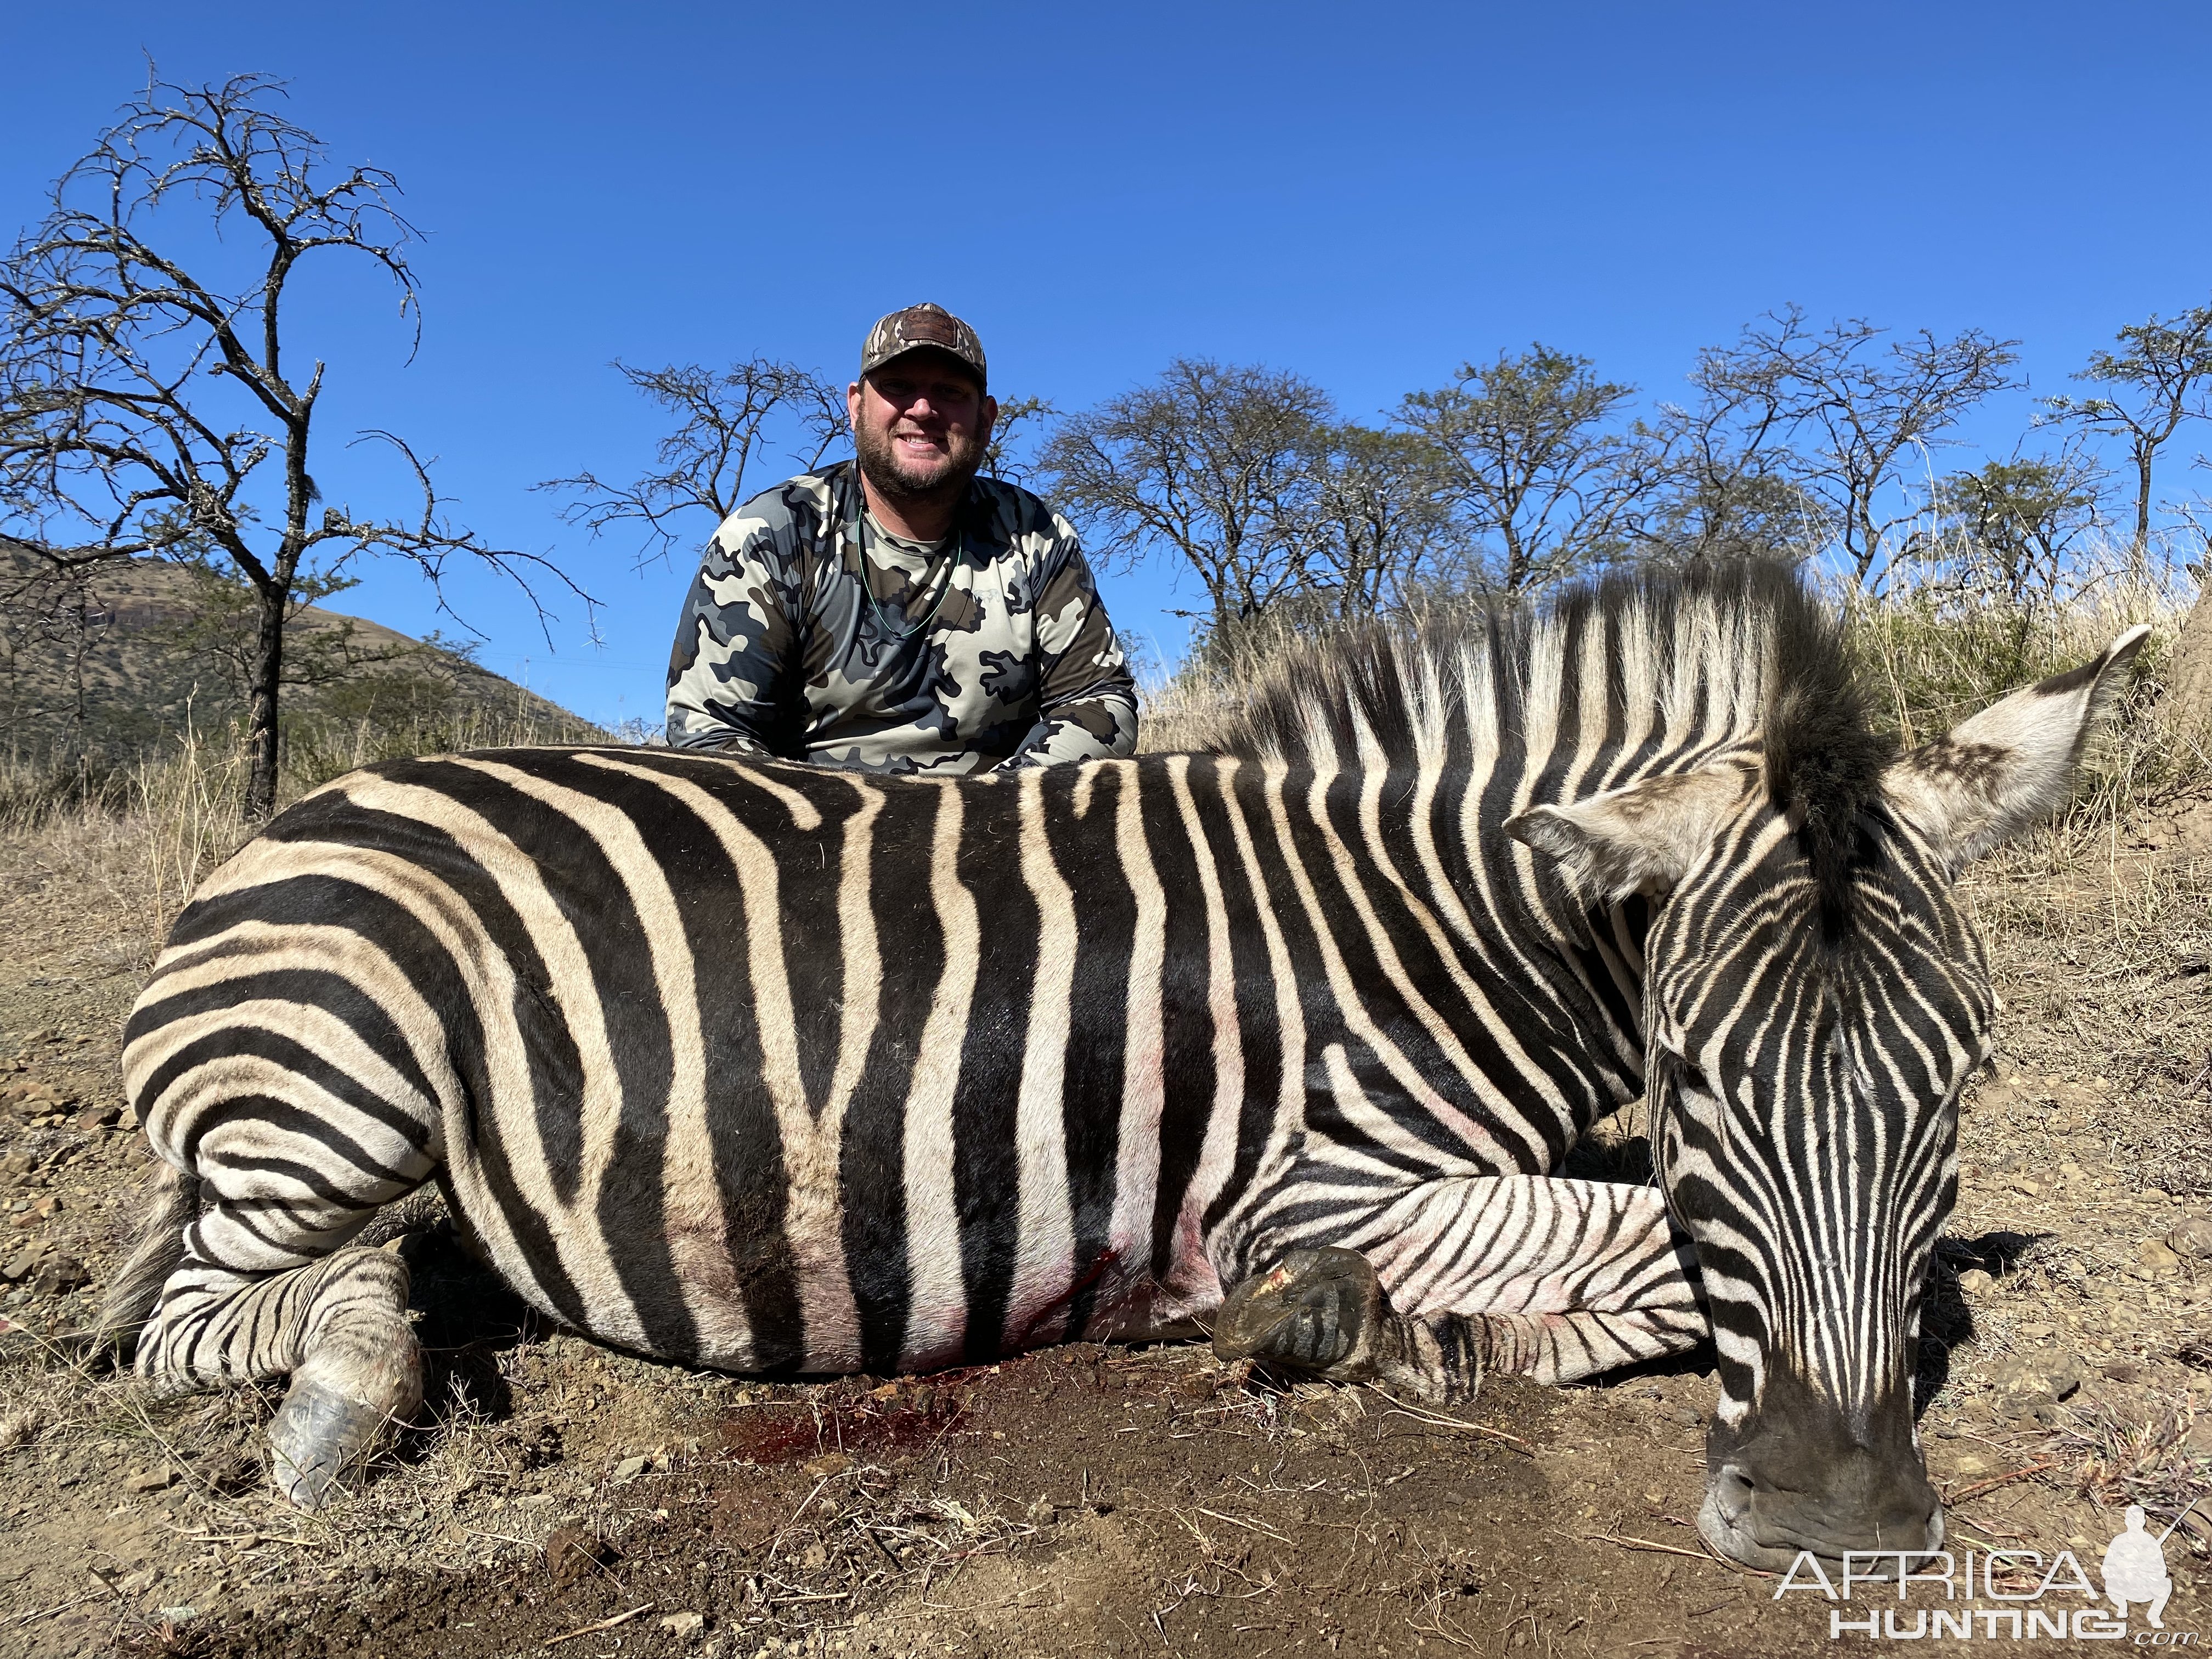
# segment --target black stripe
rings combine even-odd
[[[1156,1282],[1166,1282],[1172,1265],[1177,1218],[1200,1158],[1217,1085],[1210,1003],[1210,944],[1198,861],[1165,769],[1156,766],[1146,769],[1142,799],[1146,849],[1166,900],[1161,993],[1163,1100],[1158,1176],[1152,1227],[1150,1271]]]
[[[1261,838],[1268,832],[1259,773],[1249,765],[1228,775],[1216,760],[1193,762],[1190,780],[1198,815],[1220,878],[1231,960],[1244,1082],[1232,1170],[1202,1221],[1209,1234],[1250,1188],[1279,1113],[1285,1035],[1278,1015],[1278,988],[1267,943],[1261,908],[1268,898],[1249,880],[1226,800],[1233,789],[1255,839],[1255,857],[1266,863]]]
[[[1135,892],[1116,849],[1115,831],[1120,792],[1131,786],[1132,769],[1109,766],[1095,775],[1087,815],[1077,820],[1072,806],[1077,768],[1047,769],[1043,816],[1051,856],[1071,890],[1078,919],[1062,1103],[1075,1280],[1065,1328],[1072,1338],[1083,1333],[1102,1295],[1109,1293],[1140,1265],[1116,1263],[1110,1257],[1110,1229],[1115,1198],[1120,1119],[1125,1088],[1128,975],[1135,927]]]
[[[1018,873],[1019,791],[1011,784],[967,791],[955,871],[975,902],[980,933],[979,964],[952,1103],[954,1189],[966,1302],[965,1358],[969,1364],[986,1362],[1000,1352],[1019,1242],[1018,1097],[1038,952],[1039,906]]]

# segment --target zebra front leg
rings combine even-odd
[[[380,1429],[411,1415],[421,1399],[420,1350],[406,1318],[410,1273],[401,1258],[386,1251],[353,1247],[300,1267],[257,1278],[189,1259],[169,1280],[137,1346],[137,1370],[150,1380],[178,1385],[224,1382],[290,1373],[291,1387],[269,1431],[274,1485],[295,1505],[319,1510],[341,1492],[343,1477],[362,1461]]]
[[[1291,1250],[1266,1273],[1245,1281],[1226,1297],[1217,1318],[1212,1346],[1224,1360],[1248,1359],[1335,1382],[1375,1381],[1416,1397],[1447,1403],[1471,1399],[1479,1389],[1489,1348],[1486,1319],[1449,1315],[1408,1318],[1394,1309],[1371,1263],[1358,1252],[1336,1246]]]
[[[1692,1257],[1674,1238],[1656,1190],[1551,1177],[1458,1177],[1423,1184],[1382,1210],[1349,1219],[1329,1244],[1293,1249],[1229,1294],[1217,1320],[1215,1349],[1224,1358],[1251,1358],[1333,1380],[1377,1380],[1418,1396],[1449,1402],[1473,1397],[1486,1370],[1560,1382],[1690,1347],[1707,1334]]]

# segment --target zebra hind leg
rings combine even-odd
[[[137,1342],[137,1370],[149,1381],[173,1387],[214,1385],[289,1373],[292,1386],[269,1431],[275,1486],[294,1504],[314,1510],[331,1502],[383,1425],[410,1418],[421,1401],[421,1352],[408,1322],[409,1269],[396,1253],[348,1245],[380,1206],[410,1192],[429,1173],[433,1160],[421,1150],[376,1167],[333,1159],[311,1176],[301,1164],[246,1144],[252,1125],[219,1127],[198,1147],[200,1182],[215,1202],[185,1229],[181,1262],[167,1279]]]
[[[180,1386],[230,1382],[290,1373],[291,1387],[269,1431],[274,1484],[288,1499],[301,1508],[320,1509],[341,1492],[343,1478],[363,1460],[380,1429],[411,1416],[421,1399],[421,1351],[405,1317],[410,1275],[404,1261],[387,1251],[353,1247],[288,1271],[252,1277],[189,1258],[169,1281],[138,1345],[137,1370],[149,1380]]]

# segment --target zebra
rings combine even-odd
[[[1936,1548],[1943,1521],[1917,1450],[1910,1384],[1932,1249],[1955,1197],[1957,1097],[1990,1049],[1995,1003],[1983,950],[1949,891],[1957,870],[2062,800],[2087,732],[2145,635],[2132,629],[2094,662],[2008,697],[1911,754],[1875,736],[1833,611],[1779,568],[1748,564],[1585,584],[1543,605],[1347,634],[1301,648],[1250,696],[1221,750],[918,781],[644,748],[538,748],[386,762],[328,783],[281,814],[202,886],[177,921],[126,1027],[125,1081],[158,1161],[145,1231],[102,1308],[101,1330],[163,1387],[290,1374],[269,1439],[276,1486],[307,1508],[340,1496],[380,1428],[420,1405],[404,1261],[352,1242],[376,1210],[434,1180],[465,1241],[545,1316],[608,1343],[684,1364],[769,1375],[926,1371],[1060,1341],[1208,1334],[1224,1359],[1461,1402],[1492,1372],[1559,1383],[1714,1341],[1720,1382],[1700,1528],[1722,1553],[1757,1566],[1856,1548]],[[1639,1186],[1566,1177],[1565,1155],[1600,1117],[1646,1097],[1656,1178]]]

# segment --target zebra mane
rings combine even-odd
[[[1875,793],[1894,744],[1877,731],[1846,652],[1838,616],[1808,591],[1793,569],[1771,561],[1704,563],[1680,572],[1613,575],[1567,587],[1541,604],[1510,610],[1493,605],[1433,616],[1415,624],[1366,623],[1293,647],[1262,678],[1218,745],[1224,752],[1303,770],[1382,765],[1391,770],[1489,767],[1522,758],[1565,787],[1577,750],[1629,763],[1583,768],[1576,795],[1628,782],[1691,751],[1752,740],[1762,743],[1770,796],[1800,821],[1799,840],[1821,884],[1824,911],[1834,921],[1846,902],[1860,812]],[[1534,799],[1559,799],[1540,782]]]

